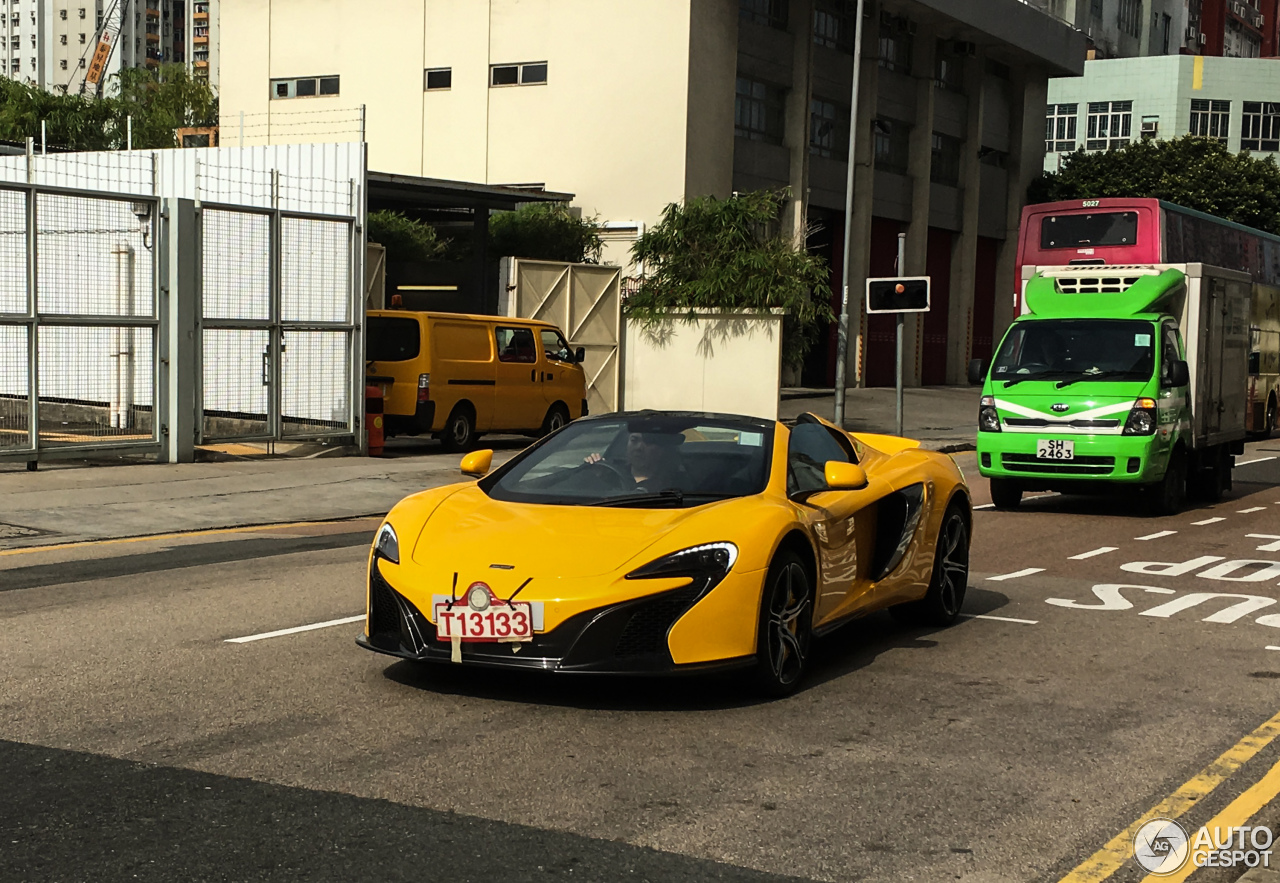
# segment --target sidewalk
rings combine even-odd
[[[0,549],[265,524],[331,520],[383,514],[401,498],[416,491],[460,481],[459,455],[441,453],[436,442],[418,439],[394,439],[388,445],[386,458],[337,457],[261,459],[169,465],[147,463],[99,465],[54,462],[42,464],[38,472],[27,472],[22,464],[0,464]],[[968,388],[929,388],[906,390],[904,432],[936,450],[963,450],[973,447],[977,392]],[[866,389],[847,391],[845,427],[854,430],[893,434],[896,417],[893,389]],[[830,390],[784,390],[780,419],[791,420],[808,410],[830,420],[835,398]],[[495,447],[495,465],[504,462],[528,444],[528,439],[496,437],[485,442]],[[0,567],[17,566],[18,559],[0,559]]]

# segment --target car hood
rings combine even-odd
[[[496,564],[507,565],[523,576],[568,578],[589,577],[614,572],[646,549],[717,504],[692,508],[624,508],[516,503],[494,500],[474,485],[447,497],[428,517],[414,545],[412,560],[429,569],[483,571]]]

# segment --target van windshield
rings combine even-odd
[[[366,360],[371,361],[405,361],[417,358],[420,353],[420,327],[417,320],[412,318],[380,317],[367,317],[366,328]]]
[[[992,381],[1005,381],[1006,387],[1025,380],[1058,380],[1062,386],[1081,381],[1145,381],[1151,378],[1154,368],[1154,328],[1152,322],[1140,320],[1064,319],[1020,321],[1008,332],[994,360],[991,375]]]

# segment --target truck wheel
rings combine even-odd
[[[1154,516],[1168,516],[1178,514],[1185,499],[1186,483],[1186,473],[1185,458],[1181,450],[1176,450],[1171,456],[1162,481],[1148,489],[1148,512]]]
[[[992,501],[996,508],[1002,510],[1016,510],[1020,505],[1023,491],[1015,480],[1000,478],[991,478],[989,482]]]
[[[1198,466],[1189,473],[1188,486],[1189,495],[1193,495],[1198,501],[1216,503],[1220,501],[1224,492],[1230,488],[1230,473],[1232,462],[1227,446],[1219,445],[1202,451],[1197,458]]]
[[[475,432],[474,419],[466,406],[458,405],[450,415],[441,436],[441,440],[445,451],[455,453],[467,450],[475,440]]]

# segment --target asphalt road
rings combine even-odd
[[[237,644],[228,639],[346,619],[362,611],[365,552],[375,520],[208,536],[52,549],[0,558],[0,881],[225,880],[964,880],[976,883],[1064,879],[1130,824],[1218,760],[1221,783],[1190,800],[1183,821],[1193,827],[1213,819],[1280,760],[1280,739],[1243,751],[1240,741],[1280,711],[1280,562],[1280,539],[1248,535],[1280,535],[1280,442],[1251,443],[1226,501],[1160,520],[1131,514],[1131,501],[1047,496],[1029,500],[1020,512],[977,511],[967,620],[948,630],[904,629],[882,614],[856,623],[824,642],[806,689],[784,701],[761,702],[734,679],[571,680],[414,666],[359,650],[353,621]],[[1109,880],[1143,879],[1130,859],[1116,863]],[[1233,880],[1240,874],[1205,870],[1191,878],[1199,883]],[[956,457],[975,479],[972,455]],[[1255,821],[1280,821],[1268,808]]]

